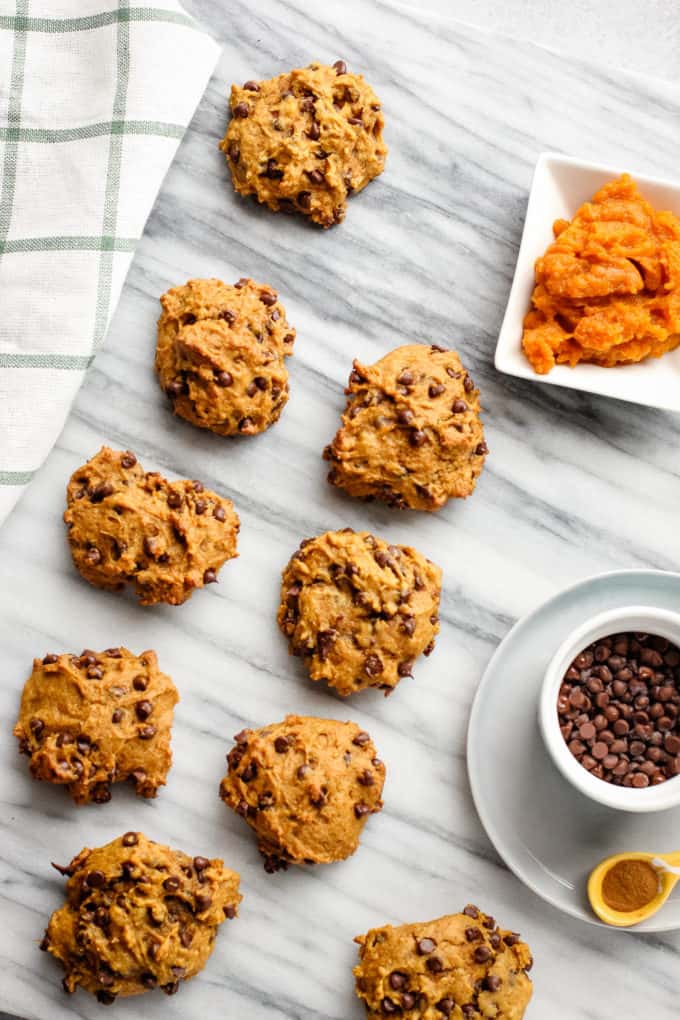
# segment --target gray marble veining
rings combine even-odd
[[[361,1020],[362,1010],[352,995],[353,936],[377,923],[426,919],[476,900],[529,939],[536,957],[533,1017],[566,1020],[676,1016],[679,936],[638,937],[593,929],[564,918],[532,895],[504,869],[481,829],[469,796],[464,757],[468,709],[486,661],[515,618],[561,586],[600,570],[631,566],[680,567],[678,524],[680,417],[498,376],[491,358],[514,266],[533,164],[540,150],[554,149],[661,175],[676,176],[679,100],[672,86],[605,69],[378,0],[331,0],[314,6],[298,0],[195,0],[190,6],[225,44],[223,58],[165,183],[133,265],[111,330],[50,459],[0,533],[3,684],[0,690],[0,827],[0,1007],[36,1020],[100,1017],[102,1009],[85,995],[62,996],[57,966],[36,950],[47,916],[60,901],[62,882],[48,865],[132,827],[184,848],[223,857],[244,876],[242,917],[223,928],[206,971],[171,1000],[156,994],[115,1004],[116,1016],[153,1019],[215,1017],[231,1020]],[[345,703],[310,683],[274,625],[280,570],[302,537],[347,524],[415,545],[444,567],[442,630],[435,652],[388,701],[371,692]],[[454,344],[482,390],[490,457],[475,496],[432,517],[357,503],[326,485],[321,450],[336,428],[352,357],[371,361],[399,343],[414,341]],[[58,790],[32,783],[10,733],[20,689],[35,653],[116,644],[155,649],[182,693],[173,738],[175,762],[167,787],[149,804],[118,788],[109,806],[75,809]],[[346,223],[326,233],[234,197],[217,143],[225,127],[227,85],[318,59],[340,58],[368,76],[385,106],[390,154],[384,176],[351,201]],[[72,570],[61,519],[66,478],[103,443],[134,449],[145,466],[201,479],[233,498],[242,519],[241,555],[212,587],[181,608],[140,609],[131,599],[92,590]],[[341,865],[265,877],[249,830],[218,801],[217,787],[232,734],[243,726],[278,719],[290,710],[357,720],[370,730],[388,767],[384,812],[369,821],[360,852]],[[275,285],[299,334],[291,369],[291,399],[279,424],[260,438],[230,442],[173,419],[151,371],[159,293],[191,276],[215,275],[230,281],[244,274]]]

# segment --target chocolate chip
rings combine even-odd
[[[274,740],[274,745],[276,752],[280,754],[284,754],[288,752],[290,746],[288,737],[284,736],[279,736]]]
[[[124,714],[122,709],[116,708],[112,714],[111,719],[112,723],[117,724],[123,719]]]
[[[419,447],[423,445],[426,441],[427,437],[425,431],[419,429],[415,429],[410,432],[409,440],[412,446]]]
[[[249,115],[249,108],[247,102],[238,102],[234,107],[233,111],[233,115],[238,118],[247,118]]]
[[[93,889],[102,888],[106,883],[106,875],[100,870],[93,870],[87,874],[85,879],[87,886]]]
[[[298,193],[297,197],[297,201],[301,208],[305,209],[309,209],[311,206],[311,191],[303,190]]]
[[[225,370],[215,374],[215,384],[222,388],[230,387],[233,383],[233,377],[231,373]]]
[[[137,463],[137,459],[135,455],[130,451],[126,451],[123,455],[121,459],[121,464],[123,468],[128,469],[134,467]]]
[[[369,769],[365,769],[364,771],[357,776],[357,782],[361,785],[367,787],[373,786],[375,781],[372,773]]]
[[[480,456],[485,455],[489,453],[489,449],[486,442],[482,442],[476,446],[475,451],[475,455]]]
[[[412,660],[410,661],[405,661],[398,664],[397,671],[399,676],[403,678],[403,677],[412,676],[412,670],[414,664]]]
[[[97,1001],[101,1004],[110,1005],[114,1003],[116,999],[115,995],[103,989],[100,989],[95,992]]]
[[[153,712],[153,704],[147,700],[143,700],[138,702],[137,701],[135,708],[137,717],[142,721],[146,720]]]
[[[445,386],[442,384],[438,384],[434,385],[430,385],[428,391],[430,398],[435,398],[445,392]]]
[[[195,897],[196,906],[199,912],[202,912],[208,909],[212,904],[212,896],[206,892],[198,892]]]
[[[366,731],[361,731],[354,737],[352,743],[358,746],[364,746],[370,742],[370,736]]]
[[[85,554],[85,558],[87,562],[93,565],[100,563],[102,558],[100,550],[96,547],[92,546],[93,547],[88,548]]]
[[[202,856],[197,856],[193,858],[193,866],[197,872],[201,872],[207,869],[210,865],[210,860]]]
[[[393,971],[389,976],[389,980],[390,986],[393,990],[398,991],[404,989],[408,984],[409,979],[406,973],[399,971]]]
[[[169,490],[167,497],[167,503],[169,507],[173,509],[177,509],[181,507],[183,502],[182,495],[178,492],[173,490]]]
[[[203,578],[203,582],[205,585],[217,582],[217,575],[215,570],[209,567],[204,573]]]
[[[156,734],[156,727],[151,725],[147,725],[149,726],[140,727],[138,734],[139,738],[143,740],[149,740],[153,738]]]
[[[491,955],[491,950],[487,946],[483,945],[477,947],[474,951],[474,958],[477,963],[483,963],[490,959]]]
[[[419,939],[416,943],[416,950],[419,955],[428,955],[433,952],[437,945],[437,944],[433,939],[426,937]]]
[[[336,72],[336,75],[343,75],[347,73],[347,67],[345,61],[339,60],[332,65]]]
[[[185,948],[189,948],[193,940],[193,931],[185,927],[180,929],[179,936],[181,944]]]
[[[245,90],[256,92],[260,92],[260,86],[257,82],[252,80],[248,80],[248,81],[244,83],[243,88]]]
[[[207,510],[208,504],[206,500],[200,499],[195,502],[194,507],[195,513],[198,515],[202,515]]]
[[[451,409],[454,414],[458,414],[463,413],[468,410],[468,406],[466,402],[462,399],[458,399],[453,402]]]
[[[90,501],[93,503],[99,503],[112,494],[114,490],[112,484],[108,482],[101,482],[90,492]]]
[[[359,802],[354,805],[354,814],[357,819],[360,819],[372,812],[370,806],[362,802]]]
[[[313,141],[317,141],[320,137],[320,129],[319,125],[316,121],[312,121],[310,126],[306,133],[308,138]]]
[[[393,1015],[401,1012],[401,1010],[397,1004],[389,997],[384,997],[381,1001],[381,1010],[384,1015]]]
[[[161,986],[162,991],[169,996],[176,994],[179,988],[179,982],[175,981]]]
[[[248,783],[257,777],[258,773],[258,767],[256,761],[250,761],[239,777],[243,780],[241,781]]]
[[[445,1016],[450,1016],[450,1015],[455,1007],[455,1002],[451,997],[446,997],[436,1002],[436,1009]]]
[[[492,992],[497,992],[500,988],[502,984],[502,979],[495,975],[488,975],[484,980],[483,986],[485,990]]]
[[[213,510],[213,517],[219,521],[223,523],[226,519],[226,512],[223,506],[219,505],[216,505]]]
[[[364,661],[364,671],[368,677],[373,678],[383,673],[384,665],[382,661],[378,655],[372,653],[367,655]]]
[[[133,831],[129,831],[123,835],[122,840],[122,844],[127,847],[136,845],[138,842],[138,834]]]
[[[52,653],[49,653],[43,658],[42,663],[44,665],[49,665],[58,662],[58,656]]]
[[[319,169],[317,168],[310,171],[306,171],[307,176],[311,182],[316,185],[321,185],[325,183],[325,174]]]
[[[438,957],[429,957],[426,962],[426,966],[429,971],[433,973],[438,973],[442,971],[444,967],[442,960]]]

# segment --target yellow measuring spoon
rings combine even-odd
[[[606,858],[597,865],[590,874],[587,887],[588,897],[595,913],[604,922],[612,926],[627,927],[636,925],[655,914],[664,904],[680,878],[680,851],[667,854],[636,852],[623,853]],[[621,902],[619,894],[623,890],[630,894],[633,890],[632,871],[637,871],[639,878],[641,874],[646,885],[653,886],[653,875],[657,878],[656,892],[650,889],[651,897],[631,910],[621,910],[612,905],[612,901]],[[642,868],[635,868],[635,862],[640,862]]]

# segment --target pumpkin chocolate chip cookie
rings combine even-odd
[[[410,676],[417,655],[431,653],[439,629],[438,614],[441,585],[441,570],[411,547],[392,545],[366,532],[355,532],[350,528],[335,532],[329,532],[302,542],[283,573],[278,624],[289,640],[291,653],[303,656],[312,680],[323,680],[344,696],[369,687],[377,687],[389,694],[403,677]]]
[[[373,365],[365,366],[355,361],[347,389],[348,399],[341,427],[323,455],[332,464],[327,480],[356,497],[382,500],[396,508],[437,511],[452,497],[463,498],[472,493],[488,452],[479,415],[480,407],[478,390],[455,352],[435,345],[427,346],[416,344],[395,349]]]
[[[271,287],[243,278],[231,287],[217,279],[197,279],[170,290],[160,298],[162,312],[158,324],[158,338],[155,364],[162,388],[172,401],[174,413],[195,425],[223,435],[253,435],[261,432],[277,421],[288,399],[288,374],[283,359],[293,353],[295,330],[288,325],[285,311]]]
[[[179,698],[171,678],[159,670],[155,652],[147,651],[138,656],[124,648],[110,648],[100,653],[86,649],[80,655],[52,654],[34,660],[32,673],[24,687],[18,721],[14,729],[21,751],[29,756],[31,773],[37,779],[65,786],[76,803],[105,803],[111,799],[111,784],[131,779],[138,795],[151,798],[164,783],[171,764],[170,737],[174,707]]]
[[[470,905],[460,913],[428,922],[376,928],[354,940],[360,945],[360,964],[354,969],[357,995],[364,1002],[369,1020],[378,1020],[390,1015],[406,1016],[411,1020],[521,1020],[532,995],[532,984],[527,975],[533,961],[528,947],[516,933],[499,929],[494,919]]]
[[[380,101],[362,76],[349,73],[343,61],[338,61],[331,67],[317,63],[282,74],[270,80],[246,82],[243,87],[232,86],[230,102],[231,121],[220,147],[225,152],[235,191],[243,195],[255,195],[258,201],[275,211],[299,212],[326,228],[344,219],[347,195],[362,189],[384,170],[387,148],[382,137],[384,122]]]
[[[162,602],[178,605],[187,600],[195,589],[216,581],[218,571],[225,561],[237,556],[236,545],[240,522],[231,502],[206,489],[200,481],[169,481],[157,473],[145,473],[134,454],[103,448],[93,458],[73,473],[67,488],[67,509],[64,516],[74,563],[84,578],[95,586],[114,591],[119,590],[128,582],[134,584],[141,604],[150,605]]]
[[[219,926],[228,918],[235,918],[240,900],[238,874],[224,867],[222,860],[193,857],[150,840],[140,832],[129,832],[101,848],[82,850],[67,867],[57,869],[68,876],[66,904],[52,914],[41,947],[61,962],[66,972],[62,987],[71,994],[78,986],[95,995],[101,1003],[110,1004],[119,996],[133,996],[158,987],[168,995],[176,993],[181,981],[188,980],[202,970],[211,953]]]
[[[370,736],[353,723],[290,715],[283,721],[255,730],[246,729],[235,737],[236,743],[227,756],[228,772],[221,783],[220,794],[225,803],[243,817],[256,834],[267,873],[287,868],[290,863],[328,863],[345,859],[356,851],[365,822],[370,815],[381,810],[385,768],[378,758]]]

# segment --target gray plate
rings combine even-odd
[[[538,697],[545,668],[554,651],[571,630],[601,611],[626,605],[649,605],[676,611],[680,608],[680,574],[646,570],[629,570],[598,575],[563,591],[520,620],[503,640],[486,669],[473,704],[468,733],[467,760],[474,802],[487,834],[506,864],[531,890],[561,911],[592,924],[601,924],[590,909],[586,895],[586,879],[592,867],[609,854],[634,850],[665,852],[680,849],[680,808],[644,815],[627,814],[599,806],[575,791],[554,767],[540,736],[537,719]],[[680,895],[674,895],[656,916],[635,927],[635,931],[663,931],[680,928]]]

